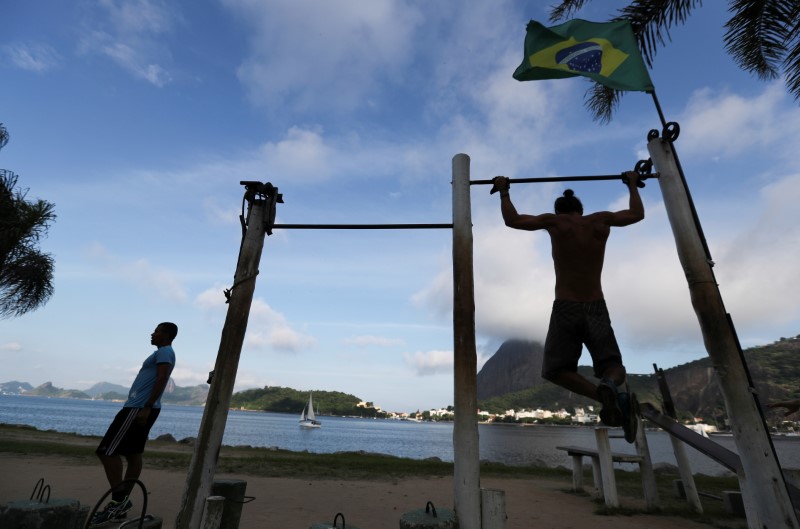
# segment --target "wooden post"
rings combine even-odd
[[[489,489],[481,489],[481,517],[482,529],[506,529],[506,519],[507,521],[505,494],[503,490]]]
[[[619,506],[613,463],[608,433],[608,429],[604,427],[595,428],[595,433],[598,450],[598,457],[601,474],[603,496],[607,507],[615,508]]]
[[[225,322],[222,332],[214,373],[194,450],[184,491],[182,504],[176,520],[175,529],[199,529],[206,497],[210,494],[218,456],[222,441],[252,300],[265,236],[265,223],[276,196],[265,199],[248,199],[247,231],[242,242]]]
[[[687,501],[694,511],[700,513],[704,511],[700,500],[698,491],[694,480],[690,462],[686,453],[684,443],[670,434],[670,439],[685,493]]]
[[[673,233],[679,258],[689,285],[691,300],[701,328],[705,347],[717,373],[743,469],[738,475],[746,506],[748,526],[753,529],[798,528],[798,522],[765,426],[752,393],[746,369],[741,357],[737,339],[724,307],[718,287],[703,247],[700,234],[692,214],[687,190],[680,177],[672,144],[659,138],[649,140],[648,149],[660,176],[658,180]]]
[[[452,159],[453,213],[453,296],[454,346],[454,403],[455,411],[453,435],[454,451],[454,506],[460,529],[481,529],[481,509],[479,451],[477,411],[477,360],[475,330],[475,314],[473,264],[473,244],[471,216],[469,158],[466,154],[458,154]]]
[[[222,496],[209,496],[206,500],[204,511],[202,518],[202,529],[220,529],[226,498]]]
[[[635,443],[636,453],[643,459],[639,465],[643,488],[643,492],[647,509],[654,510],[660,508],[660,501],[654,472],[645,430],[640,416],[637,416],[637,431]]]

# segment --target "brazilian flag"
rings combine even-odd
[[[605,23],[598,23],[576,19],[549,28],[533,20],[528,23],[524,47],[525,58],[512,76],[519,81],[553,79],[583,76],[616,90],[653,92],[654,88],[639,50],[629,21],[625,20]]]

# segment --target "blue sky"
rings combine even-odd
[[[285,195],[276,220],[281,223],[446,223],[451,221],[451,162],[456,153],[469,153],[473,179],[618,173],[647,157],[646,132],[660,126],[650,95],[627,93],[611,125],[594,123],[582,104],[587,81],[579,79],[519,83],[510,76],[521,60],[527,20],[547,21],[546,3],[533,1],[460,2],[203,0],[199,1],[111,0],[67,2],[10,0],[4,3],[0,49],[0,119],[12,137],[0,154],[0,167],[16,172],[29,197],[53,201],[58,217],[40,246],[56,259],[55,294],[46,307],[22,317],[0,321],[0,379],[84,389],[101,380],[128,385],[151,348],[148,338],[156,323],[167,320],[178,323],[176,383],[182,387],[202,383],[214,365],[226,309],[222,292],[232,284],[240,238],[241,180],[271,181]],[[391,410],[406,411],[452,405],[452,272],[450,231],[277,231],[266,240],[236,390],[268,385],[349,392]],[[710,247],[723,298],[745,347],[769,343],[800,332],[800,290],[798,286],[800,174],[795,161],[800,138],[800,110],[779,79],[765,83],[738,69],[723,49],[724,2],[708,2],[685,25],[672,30],[672,45],[659,51],[651,75],[667,118],[682,125],[676,146]],[[628,371],[650,374],[653,362],[666,369],[706,355],[657,184],[651,183],[642,192],[648,216],[642,223],[611,233],[603,286]],[[479,366],[508,338],[544,339],[552,299],[554,281],[547,234],[511,231],[502,224],[497,197],[484,186],[472,186]],[[587,211],[623,208],[627,189],[614,182],[571,184]],[[548,212],[564,184],[513,185],[512,196],[520,212]],[[579,17],[602,22],[621,2],[593,2]]]

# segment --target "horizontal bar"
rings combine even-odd
[[[271,227],[274,229],[367,229],[438,229],[445,228],[452,229],[453,223],[447,224],[275,224]]]
[[[614,175],[573,176],[544,177],[538,178],[513,178],[509,179],[510,183],[567,182],[574,181],[590,181],[613,180],[621,180],[623,175],[621,173]],[[491,178],[486,180],[471,180],[469,185],[479,185],[494,184]],[[647,179],[660,177],[658,173],[645,175]]]

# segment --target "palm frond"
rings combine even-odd
[[[581,8],[591,0],[562,0],[561,3],[555,6],[551,7],[549,20],[552,22],[557,22],[570,17]]]
[[[0,149],[2,149],[8,142],[10,137],[8,132],[4,125],[0,122]]]
[[[585,94],[585,105],[592,115],[594,120],[606,124],[610,122],[624,92],[615,90],[593,81],[592,84],[587,90]]]
[[[785,82],[789,91],[796,99],[800,99],[800,4],[798,4],[795,9],[792,15],[793,24],[788,34],[786,45],[787,52],[783,64],[783,69],[785,73]]]
[[[26,201],[27,190],[16,189],[17,177],[12,171],[0,170],[0,319],[21,315],[31,311],[42,305],[52,296],[54,261],[50,255],[43,253],[36,247],[39,239],[45,235],[51,222],[55,219],[54,205],[44,200]]]
[[[652,67],[657,48],[666,44],[665,38],[671,40],[669,31],[672,26],[684,23],[694,8],[702,5],[702,0],[634,0],[627,6],[618,11],[619,15],[614,20],[626,19],[630,21],[644,59],[648,67]]]
[[[783,0],[734,0],[729,10],[735,14],[725,25],[727,29],[724,39],[726,49],[740,67],[746,71],[754,73],[761,79],[775,79],[779,74],[779,66],[782,62],[786,52],[785,46],[791,30],[791,17],[794,3]]]
[[[37,308],[45,303],[52,295],[54,290],[53,281],[54,260],[50,255],[42,253],[34,249],[28,248],[13,259],[5,261],[0,271],[0,319],[16,316],[20,316]]]

